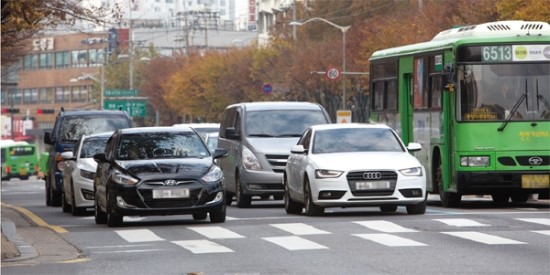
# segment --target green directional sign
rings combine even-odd
[[[126,100],[123,99],[119,100],[104,100],[104,109],[109,110],[118,110],[120,109],[127,112],[130,116],[135,117],[145,117],[146,113],[146,101],[142,100],[136,100],[128,99]]]
[[[106,91],[105,89],[104,96],[107,97],[133,97],[137,96],[137,90],[133,89],[132,90],[118,89],[107,89]]]

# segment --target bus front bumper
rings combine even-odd
[[[493,172],[457,172],[457,191],[462,194],[484,194],[496,191],[513,190],[523,190],[530,193],[537,193],[550,190],[550,171],[512,171],[500,172],[497,171]]]

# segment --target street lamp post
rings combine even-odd
[[[318,17],[314,17],[307,20],[303,22],[294,21],[289,24],[289,25],[294,26],[301,26],[314,21],[321,21],[326,23],[341,30],[343,36],[342,41],[342,55],[343,59],[342,64],[342,70],[341,74],[342,74],[343,97],[343,110],[346,110],[346,84],[345,80],[346,70],[346,33],[352,25],[346,26],[341,26],[323,18]]]
[[[102,66],[102,69],[101,78],[99,81],[97,78],[90,74],[86,73],[84,73],[76,78],[70,79],[70,82],[75,82],[88,80],[92,80],[98,83],[100,83],[100,109],[104,109],[104,103],[105,83],[105,66]]]

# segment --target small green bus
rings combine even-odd
[[[450,29],[441,32],[430,41],[376,51],[370,58],[371,121],[387,124],[396,130],[406,144],[414,141],[422,144],[423,150],[414,154],[425,165],[428,181],[427,191],[440,195],[443,207],[459,206],[463,195],[490,195],[495,203],[526,202],[531,194],[547,195],[550,190],[550,25],[546,22],[512,21],[499,21]]]
[[[1,144],[1,165],[2,169],[1,176],[1,180],[9,180],[12,178],[18,178],[25,181],[29,176],[37,174],[38,166],[37,146],[34,144],[30,144],[26,142],[10,142]]]

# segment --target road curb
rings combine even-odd
[[[20,261],[35,258],[38,256],[36,249],[30,244],[21,239],[21,237],[17,234],[16,227],[14,222],[8,219],[2,218],[1,223],[2,236],[5,236],[8,243],[2,243],[2,261],[5,262]],[[7,252],[4,259],[4,252],[7,248]],[[11,243],[14,246],[10,246]]]

